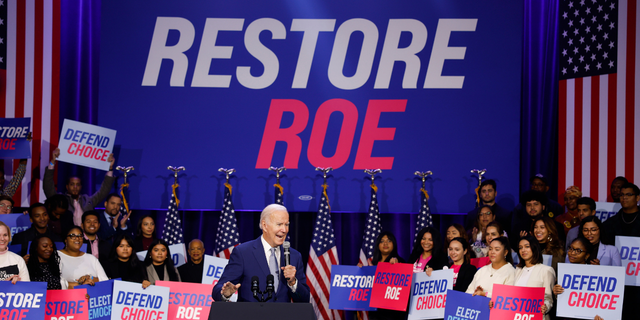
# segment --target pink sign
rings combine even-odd
[[[45,316],[45,320],[89,320],[88,306],[88,302],[86,297],[87,293],[87,289],[77,289],[73,290],[47,290],[46,299]]]
[[[478,269],[491,263],[489,257],[483,257],[481,258],[474,258],[470,259],[470,264],[476,266],[477,270]]]
[[[545,289],[541,287],[523,287],[506,285],[494,284],[491,302],[493,303],[493,307],[490,312],[490,320],[543,320],[543,315],[540,308],[544,305],[544,297]]]
[[[214,284],[207,284],[189,283],[166,281],[156,281],[156,285],[170,288],[168,315],[167,320],[178,319],[191,319],[195,320],[199,319],[208,320],[212,299],[211,295]]]
[[[378,263],[376,271],[374,281],[371,293],[370,307],[404,311],[407,309],[408,301],[411,294],[410,288],[412,283],[413,269],[413,264],[399,263],[394,264],[386,263]]]

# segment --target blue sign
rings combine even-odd
[[[26,282],[18,281],[15,285],[8,281],[0,281],[0,318],[7,319],[44,319],[45,313],[47,286],[47,282]]]
[[[368,306],[371,298],[371,290],[373,283],[376,270],[376,266],[365,267],[334,265],[331,268],[331,282],[329,308],[340,310],[362,310],[367,311],[378,310]]]
[[[27,139],[30,130],[31,122],[31,118],[0,118],[0,158],[5,159],[24,159],[31,158],[31,154],[30,143]]]
[[[111,280],[97,282],[94,286],[86,285],[77,286],[73,289],[86,289],[89,296],[88,307],[89,311],[89,320],[111,320],[111,310],[113,286],[115,278]]]
[[[17,233],[26,230],[31,227],[32,224],[30,220],[29,216],[21,213],[16,213],[14,214],[4,214],[0,215],[0,221],[4,222],[9,228],[11,233],[12,237]]]
[[[427,184],[432,212],[466,212],[474,208],[476,178],[469,171],[475,168],[488,168],[487,178],[497,179],[499,190],[498,204],[513,208],[518,198],[519,155],[523,1],[505,0],[478,1],[400,0],[298,1],[276,0],[272,1],[150,0],[143,1],[115,0],[102,2],[101,31],[99,125],[118,130],[118,143],[113,150],[119,162],[134,166],[137,173],[130,176],[132,202],[147,208],[166,207],[168,182],[173,180],[166,163],[187,167],[181,175],[181,208],[222,208],[225,177],[215,169],[224,167],[238,170],[231,178],[235,210],[260,210],[273,201],[275,174],[267,169],[272,166],[288,168],[281,177],[285,205],[292,211],[317,211],[322,179],[314,167],[331,167],[328,193],[334,211],[368,211],[370,178],[362,169],[381,169],[377,183],[381,212],[419,212],[421,180],[413,175],[416,170],[435,172]]]
[[[489,320],[490,312],[489,306],[490,298],[479,296],[473,296],[470,294],[453,290],[447,290],[447,301],[444,314],[444,320]]]

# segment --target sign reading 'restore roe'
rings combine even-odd
[[[59,145],[60,153],[58,160],[66,162],[98,169],[105,170],[109,170],[110,165],[108,161],[109,156],[113,150],[116,134],[115,130],[105,128],[71,120],[65,118],[60,136],[60,141]]]

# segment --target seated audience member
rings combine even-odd
[[[549,217],[550,215],[546,210],[546,204],[547,198],[543,193],[534,190],[530,190],[523,193],[520,198],[520,202],[524,208],[526,212],[524,216],[521,215],[517,217],[515,215],[511,225],[512,229],[511,234],[514,235],[511,239],[512,248],[517,248],[519,243],[518,239],[518,235],[521,237],[528,234],[531,230],[535,219],[541,216]],[[558,222],[554,220],[559,239],[565,239],[564,227]]]
[[[0,281],[10,281],[14,284],[18,281],[30,281],[29,273],[27,269],[24,259],[18,255],[8,250],[8,245],[11,241],[11,233],[9,227],[4,222],[0,221]]]
[[[157,280],[167,281],[174,281],[181,282],[181,278],[177,269],[175,268],[167,242],[161,239],[157,239],[152,242],[145,258],[144,263],[149,282],[154,285]]]
[[[440,270],[448,264],[448,260],[443,250],[441,236],[438,230],[433,227],[425,227],[420,230],[418,234],[408,262],[414,264],[414,273],[426,271],[429,275],[432,270]]]
[[[453,282],[453,290],[465,292],[472,281],[477,271],[476,267],[470,264],[470,246],[466,239],[460,237],[456,237],[451,240],[449,244],[448,250],[452,263],[449,267],[449,269],[453,269],[454,273]]]
[[[134,282],[143,284],[143,289],[152,284],[147,280],[146,269],[133,250],[133,240],[128,234],[120,234],[115,237],[113,246],[104,265],[107,276],[111,279],[121,278],[124,281]]]
[[[480,187],[479,194],[481,201],[481,206],[470,211],[465,217],[465,229],[470,230],[473,228],[477,220],[477,216],[480,208],[485,205],[490,207],[495,219],[503,225],[508,225],[512,216],[510,209],[508,210],[500,206],[496,203],[497,189],[497,185],[495,181],[491,179],[482,181]],[[473,242],[474,238],[469,240]]]
[[[103,268],[97,258],[90,254],[80,251],[83,243],[83,232],[80,227],[76,226],[67,231],[65,240],[65,248],[58,251],[60,258],[60,262],[61,276],[68,282],[71,289],[77,285],[85,285],[83,284],[94,285],[96,282],[109,280]]]
[[[47,235],[37,235],[32,244],[29,250],[29,254],[30,258],[27,263],[28,270],[30,275],[31,281],[47,282],[47,290],[59,290],[68,288],[68,283],[65,279],[61,277],[60,264],[60,259],[54,242]]]
[[[621,189],[623,185],[628,183],[629,182],[625,177],[619,176],[612,181],[610,188],[610,199],[607,200],[611,202],[615,202],[619,203],[621,194],[622,194]]]
[[[113,193],[107,196],[104,203],[105,209],[99,216],[100,227],[98,234],[101,239],[111,241],[114,236],[120,233],[129,233],[129,218],[132,212],[131,210],[125,215],[121,215],[122,200],[119,194]]]
[[[489,246],[489,251],[488,255],[490,259],[491,263],[479,269],[465,292],[475,295],[485,296],[491,298],[494,284],[513,285],[515,280],[515,270],[513,266],[513,260],[510,249],[509,240],[505,237],[499,237],[492,240]]]
[[[135,252],[145,251],[148,250],[152,242],[157,239],[155,232],[155,221],[151,216],[147,215],[138,220],[138,224],[136,236],[134,242],[134,248]]]
[[[0,195],[8,196],[10,199],[14,195],[21,183],[26,172],[27,159],[21,159],[18,167],[15,171],[13,177],[7,186],[5,188],[5,181],[6,183],[4,168],[0,165]]]
[[[470,241],[473,245],[475,250],[478,248],[487,248],[484,242],[486,234],[486,228],[489,223],[494,221],[495,217],[490,206],[484,205],[479,208],[479,213],[475,222],[472,230],[470,230],[469,235],[468,234]],[[483,251],[486,253],[486,250]]]
[[[74,226],[73,219],[73,215],[68,211],[69,203],[66,196],[59,194],[55,194],[45,200],[44,204],[49,215],[49,229],[61,239],[64,237],[63,232],[69,229]]]
[[[553,268],[543,264],[543,254],[538,242],[534,237],[528,235],[520,239],[518,252],[519,262],[515,272],[515,280],[514,285],[524,287],[543,287],[545,290],[544,301],[544,305],[541,306],[541,310],[544,315],[544,320],[549,320],[550,316],[549,312],[553,306],[553,289],[556,279],[556,274]]]
[[[593,246],[592,251],[589,252],[590,258],[588,263],[596,265],[618,266],[622,266],[620,253],[616,247],[612,245],[607,245],[601,242],[601,236],[604,231],[602,225],[603,225],[597,217],[593,216],[590,216],[583,219],[579,227],[582,232],[580,236],[586,238]]]
[[[202,283],[202,278],[204,266],[204,251],[205,253],[204,245],[202,241],[198,239],[194,239],[189,243],[188,252],[190,259],[187,263],[179,267],[178,266],[178,270],[183,282]]]
[[[570,186],[565,192],[564,198],[566,210],[564,213],[555,217],[555,220],[563,225],[565,234],[571,229],[579,225],[580,221],[578,210],[578,205],[577,200],[582,197],[582,193],[579,188],[575,186]]]
[[[590,216],[594,216],[596,212],[596,205],[595,201],[591,198],[587,197],[582,197],[577,200],[578,212],[580,221]],[[568,248],[570,244],[574,239],[578,237],[581,232],[580,226],[576,226],[569,230],[567,233],[565,245],[565,253]]]
[[[534,220],[531,233],[538,241],[543,254],[550,255],[552,256],[551,266],[556,272],[557,268],[557,264],[563,262],[565,259],[564,244],[559,240],[558,233],[556,229],[556,224],[550,219],[543,216],[539,216]]]
[[[97,233],[101,226],[99,219],[100,212],[93,210],[82,213],[82,228],[84,233],[82,242],[87,244],[87,248],[86,253],[91,254],[99,260],[103,264],[107,261],[109,253],[111,250],[112,245],[110,241],[100,238]]]
[[[12,213],[12,210],[14,206],[14,202],[12,198],[8,196],[4,195],[0,195],[0,214],[8,214]]]
[[[82,214],[86,211],[93,210],[109,192],[113,185],[115,178],[112,171],[115,160],[112,153],[107,157],[110,164],[109,172],[107,172],[99,190],[92,195],[85,194],[81,194],[82,188],[81,178],[77,177],[72,177],[68,178],[66,186],[66,195],[69,205],[68,210],[72,213],[74,225],[80,226]],[[43,181],[43,189],[46,196],[48,198],[56,194],[56,189],[54,181],[54,175],[56,158],[60,155],[60,151],[57,147],[52,153],[52,158],[50,164],[45,170]]]
[[[27,251],[29,242],[33,241],[38,235],[45,235],[54,242],[60,242],[63,240],[48,228],[49,216],[44,204],[40,203],[35,203],[30,206],[28,210],[30,221],[32,222],[32,226],[28,229],[18,233],[13,236],[12,245],[16,245],[18,244],[22,245],[21,256],[25,257],[25,260],[28,261]]]
[[[475,258],[486,257],[489,249],[488,245],[494,239],[501,236],[506,236],[506,233],[498,221],[491,221],[487,226],[485,230],[485,234],[481,241],[477,241],[471,244],[471,248],[473,252]]]

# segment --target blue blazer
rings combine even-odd
[[[621,266],[621,258],[620,254],[618,250],[615,246],[610,245],[606,245],[600,242],[598,249],[597,258],[600,262],[600,265],[607,266]],[[564,262],[569,263],[569,259],[568,254]]]
[[[266,287],[266,278],[270,273],[263,245],[260,238],[241,244],[233,249],[229,262],[225,268],[223,273],[217,284],[213,287],[212,298],[216,301],[222,301],[221,291],[223,286],[226,282],[230,282],[234,285],[240,283],[241,285],[238,291],[238,301],[258,302],[253,296],[251,289],[251,278],[256,275],[259,280],[259,291],[265,291]],[[297,288],[295,292],[291,292],[281,271],[280,274],[279,285],[275,297],[265,302],[299,302],[310,303],[310,293],[309,288],[306,282],[301,255],[297,250],[290,248],[290,262],[296,269]],[[282,246],[280,246],[280,265],[283,266],[285,261]]]
[[[113,241],[115,236],[120,233],[129,233],[131,236],[131,228],[130,221],[127,221],[127,230],[122,230],[120,225],[116,231],[111,225],[111,222],[106,219],[104,210],[98,212],[97,210],[100,227],[97,233],[99,239],[104,240],[111,242]]]

